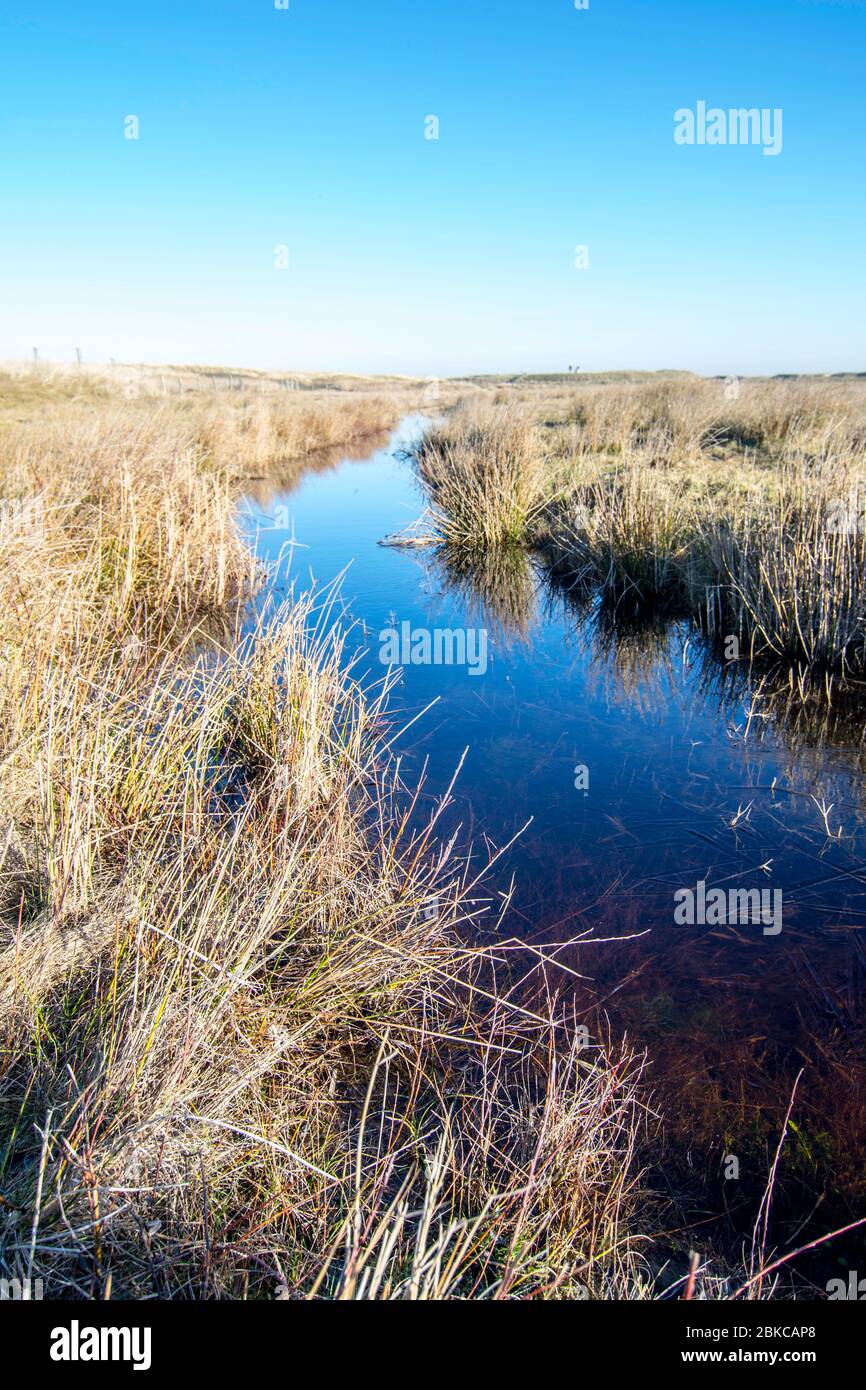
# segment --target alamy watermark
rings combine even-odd
[[[829,1301],[861,1301],[866,1300],[866,1280],[859,1277],[858,1272],[853,1270],[849,1272],[847,1281],[839,1278],[829,1280],[826,1286]]]
[[[674,141],[679,145],[719,146],[728,145],[742,145],[761,146],[764,156],[779,156],[783,147],[783,112],[781,108],[730,108],[708,107],[705,101],[699,100],[695,109],[681,108],[674,113]]]
[[[73,1318],[68,1326],[59,1325],[51,1331],[50,1359],[56,1362],[130,1362],[134,1371],[150,1369],[152,1328],[133,1326],[81,1326],[79,1320]]]
[[[0,1278],[0,1301],[43,1301],[43,1282],[41,1278],[36,1279]]]
[[[832,499],[827,505],[826,516],[828,534],[852,536],[866,534],[866,498],[854,492],[850,497]]]
[[[41,540],[44,535],[44,511],[42,498],[0,498],[0,538],[13,534],[22,535],[35,540]]]
[[[706,882],[702,880],[697,883],[696,889],[686,888],[674,892],[674,923],[683,926],[762,925],[764,936],[777,936],[782,930],[782,889],[732,888],[726,891],[720,888],[707,889]]]
[[[398,629],[395,625],[382,630],[379,634],[379,658],[382,664],[389,666],[433,665],[466,666],[470,676],[480,676],[487,672],[487,649],[488,635],[486,629],[412,628],[411,622],[403,621]]]

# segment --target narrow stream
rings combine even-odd
[[[341,593],[367,652],[359,666],[380,680],[391,649],[381,634],[470,633],[464,664],[407,663],[392,702],[406,718],[437,701],[403,738],[406,778],[427,767],[425,790],[431,801],[445,791],[463,754],[468,749],[447,821],[486,854],[525,829],[491,874],[490,895],[515,887],[506,930],[543,943],[560,943],[589,932],[595,942],[563,950],[560,959],[583,974],[580,997],[591,1030],[626,1032],[648,1054],[659,1106],[665,1112],[676,1184],[693,1185],[695,1220],[724,1213],[732,1231],[753,1220],[797,1075],[803,1068],[787,1144],[785,1198],[778,1207],[776,1241],[824,1232],[866,1212],[866,1050],[863,1003],[866,986],[866,834],[862,720],[811,715],[780,690],[756,688],[747,671],[707,653],[687,622],[629,624],[557,589],[534,560],[518,558],[500,570],[450,571],[435,550],[384,547],[380,540],[409,526],[425,509],[421,487],[400,452],[424,423],[411,417],[369,458],[319,459],[290,491],[261,490],[244,502],[243,526],[265,561],[276,567],[275,594],[310,577],[325,585],[344,571]],[[755,924],[676,923],[674,894],[691,889],[699,912],[700,886],[764,890],[768,916]]]

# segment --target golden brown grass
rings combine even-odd
[[[65,436],[77,434],[85,442],[88,429],[103,442],[114,432],[120,437],[146,430],[154,440],[164,437],[165,455],[184,449],[196,451],[202,462],[242,477],[278,470],[280,466],[316,451],[351,443],[392,428],[407,411],[419,405],[419,392],[408,389],[390,392],[331,391],[253,392],[192,392],[164,395],[136,390],[129,398],[98,379],[82,379],[75,394],[68,396],[69,380],[63,377],[57,390],[51,378],[35,382],[9,376],[0,379],[0,448],[7,454],[20,444],[60,464],[65,456]]]
[[[591,581],[617,602],[669,606],[691,614],[712,639],[737,636],[746,652],[845,679],[866,677],[866,384],[858,380],[710,382],[678,379],[659,383],[522,387],[474,397],[452,414],[419,451],[419,469],[441,514],[441,538],[478,550],[516,542],[541,550],[556,569],[576,580]]]
[[[519,544],[536,517],[541,502],[543,477],[534,444],[531,420],[523,413],[481,406],[461,414],[457,428],[451,420],[427,431],[417,448],[417,467],[431,497],[437,530],[446,544],[483,550],[498,545]]]

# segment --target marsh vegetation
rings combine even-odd
[[[750,660],[770,659],[842,685],[866,676],[866,596],[862,585],[866,556],[866,383],[857,379],[826,381],[749,381],[731,384],[693,379],[626,385],[606,384],[481,391],[425,436],[418,450],[418,469],[431,495],[443,544],[475,550],[518,545],[541,552],[559,577],[576,585],[590,584],[617,608],[687,613],[710,639],[735,636]]]
[[[0,1029],[0,1260],[4,1274],[44,1278],[47,1295],[89,1298],[643,1298],[681,1289],[693,1239],[682,1200],[686,1169],[661,1190],[656,1157],[670,1135],[754,1143],[752,1211],[760,1205],[790,1092],[787,1048],[804,1046],[794,1022],[779,1040],[780,1066],[749,1036],[728,1051],[720,1082],[719,1041],[739,1036],[730,993],[707,1000],[731,959],[714,938],[689,957],[681,941],[650,961],[639,952],[647,905],[635,899],[602,961],[588,925],[611,927],[588,860],[576,866],[587,891],[579,905],[554,838],[550,871],[533,870],[561,923],[514,910],[513,885],[497,881],[505,836],[471,845],[452,762],[440,788],[400,752],[403,709],[391,674],[365,675],[333,588],[276,587],[262,548],[252,548],[236,522],[239,496],[289,495],[304,476],[327,481],[337,450],[355,451],[425,403],[424,382],[302,379],[292,390],[243,375],[165,371],[133,379],[12,375],[0,382],[0,496],[38,507],[8,512],[0,534]],[[501,653],[527,649],[540,605],[555,605],[566,633],[587,628],[593,652],[634,702],[649,670],[670,661],[671,631],[684,621],[714,659],[701,669],[707,697],[730,710],[760,668],[766,708],[794,746],[850,737],[862,668],[862,531],[820,529],[826,507],[858,496],[863,423],[859,384],[743,383],[738,402],[726,402],[721,384],[682,381],[441,385],[445,414],[416,446],[433,546],[392,555],[489,625]],[[843,1139],[820,1125],[835,1105],[849,1134],[860,1130],[855,1102],[838,1107],[838,1069],[859,1067],[856,975],[843,998],[828,968],[812,1006],[823,1059],[811,1129],[800,1128],[798,1179],[811,1194],[816,1152]],[[786,1270],[761,1273],[780,1253],[758,1220],[745,1247],[716,1248],[701,1269],[702,1296],[784,1294]],[[478,777],[519,803],[524,753],[511,738],[507,762],[482,760]],[[341,524],[356,551],[360,525],[351,488],[323,501],[326,529]],[[719,642],[730,632],[742,639],[743,663],[719,661]],[[479,719],[492,726],[496,697],[485,688]],[[800,988],[793,952],[780,991]],[[826,997],[837,1012],[828,1046]],[[660,1098],[661,1073],[677,1083]]]
[[[436,810],[419,830],[398,807],[399,777],[387,747],[387,683],[362,691],[315,593],[260,610],[250,631],[247,607],[266,577],[234,525],[239,481],[318,447],[388,426],[416,400],[418,388],[343,394],[119,399],[110,382],[82,383],[73,400],[57,401],[51,383],[8,381],[0,433],[0,481],[6,498],[39,497],[38,526],[6,525],[0,535],[0,705],[2,709],[0,895],[0,1261],[5,1275],[44,1279],[47,1298],[291,1297],[382,1298],[565,1296],[579,1287],[601,1296],[643,1288],[644,1272],[631,1238],[637,1174],[634,1145],[646,1117],[638,1089],[640,1065],[624,1048],[582,1050],[554,988],[539,980],[532,1000],[511,995],[509,963],[473,938],[478,892],[453,844],[438,843]]]
[[[658,1156],[662,1185],[676,1189],[705,1231],[725,1229],[729,1248],[746,1239],[779,1131],[788,1135],[773,1194],[778,1225],[813,1234],[863,1218],[861,1156],[866,1143],[863,914],[862,793],[866,658],[866,383],[861,378],[717,382],[674,376],[661,380],[475,382],[477,393],[425,434],[412,455],[441,544],[430,560],[462,592],[470,575],[477,605],[521,641],[542,622],[564,632],[607,683],[606,736],[619,735],[611,702],[657,723],[659,751],[646,750],[630,775],[653,780],[654,854],[649,821],[636,818],[636,788],[623,786],[601,809],[621,858],[605,853],[603,836],[584,830],[585,874],[597,888],[591,913],[574,913],[581,887],[565,867],[573,847],[549,820],[534,833],[539,863],[523,871],[546,886],[524,921],[587,923],[611,941],[591,964],[592,983],[576,988],[587,1016],[614,997],[618,1027],[646,1047],[664,1125]],[[698,837],[720,883],[784,883],[788,901],[784,945],[776,952],[733,930],[670,934],[664,890],[689,881],[683,865],[703,873],[690,836]],[[705,714],[718,710],[718,735],[742,750],[742,766],[695,751],[707,745],[707,730],[669,712],[698,698]],[[559,707],[550,720],[561,741],[573,723],[581,760],[594,745],[578,712]],[[539,783],[520,804],[537,812],[540,795],[555,796],[547,769],[554,733],[538,748]],[[862,1249],[855,1230],[852,1247],[834,1248],[810,1270],[819,1292],[828,1267]],[[537,700],[552,704],[547,653],[536,637]],[[668,736],[695,750],[669,770],[661,747]],[[744,1163],[733,1185],[716,1182],[733,1153]],[[850,779],[828,794],[840,756]],[[804,802],[814,807],[814,828],[797,812]],[[544,837],[554,840],[559,858],[544,852]]]

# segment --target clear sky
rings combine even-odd
[[[0,357],[71,358],[80,346],[86,361],[161,361],[442,375],[473,371],[683,367],[709,374],[866,370],[866,0],[591,0],[583,11],[570,0],[291,0],[285,10],[266,0],[4,0],[0,30]],[[782,109],[783,148],[775,157],[752,145],[677,145],[674,112],[707,106]],[[588,248],[589,269],[575,268],[577,246]],[[131,114],[139,119],[139,139],[124,138]],[[439,119],[439,140],[424,138],[432,115]]]

